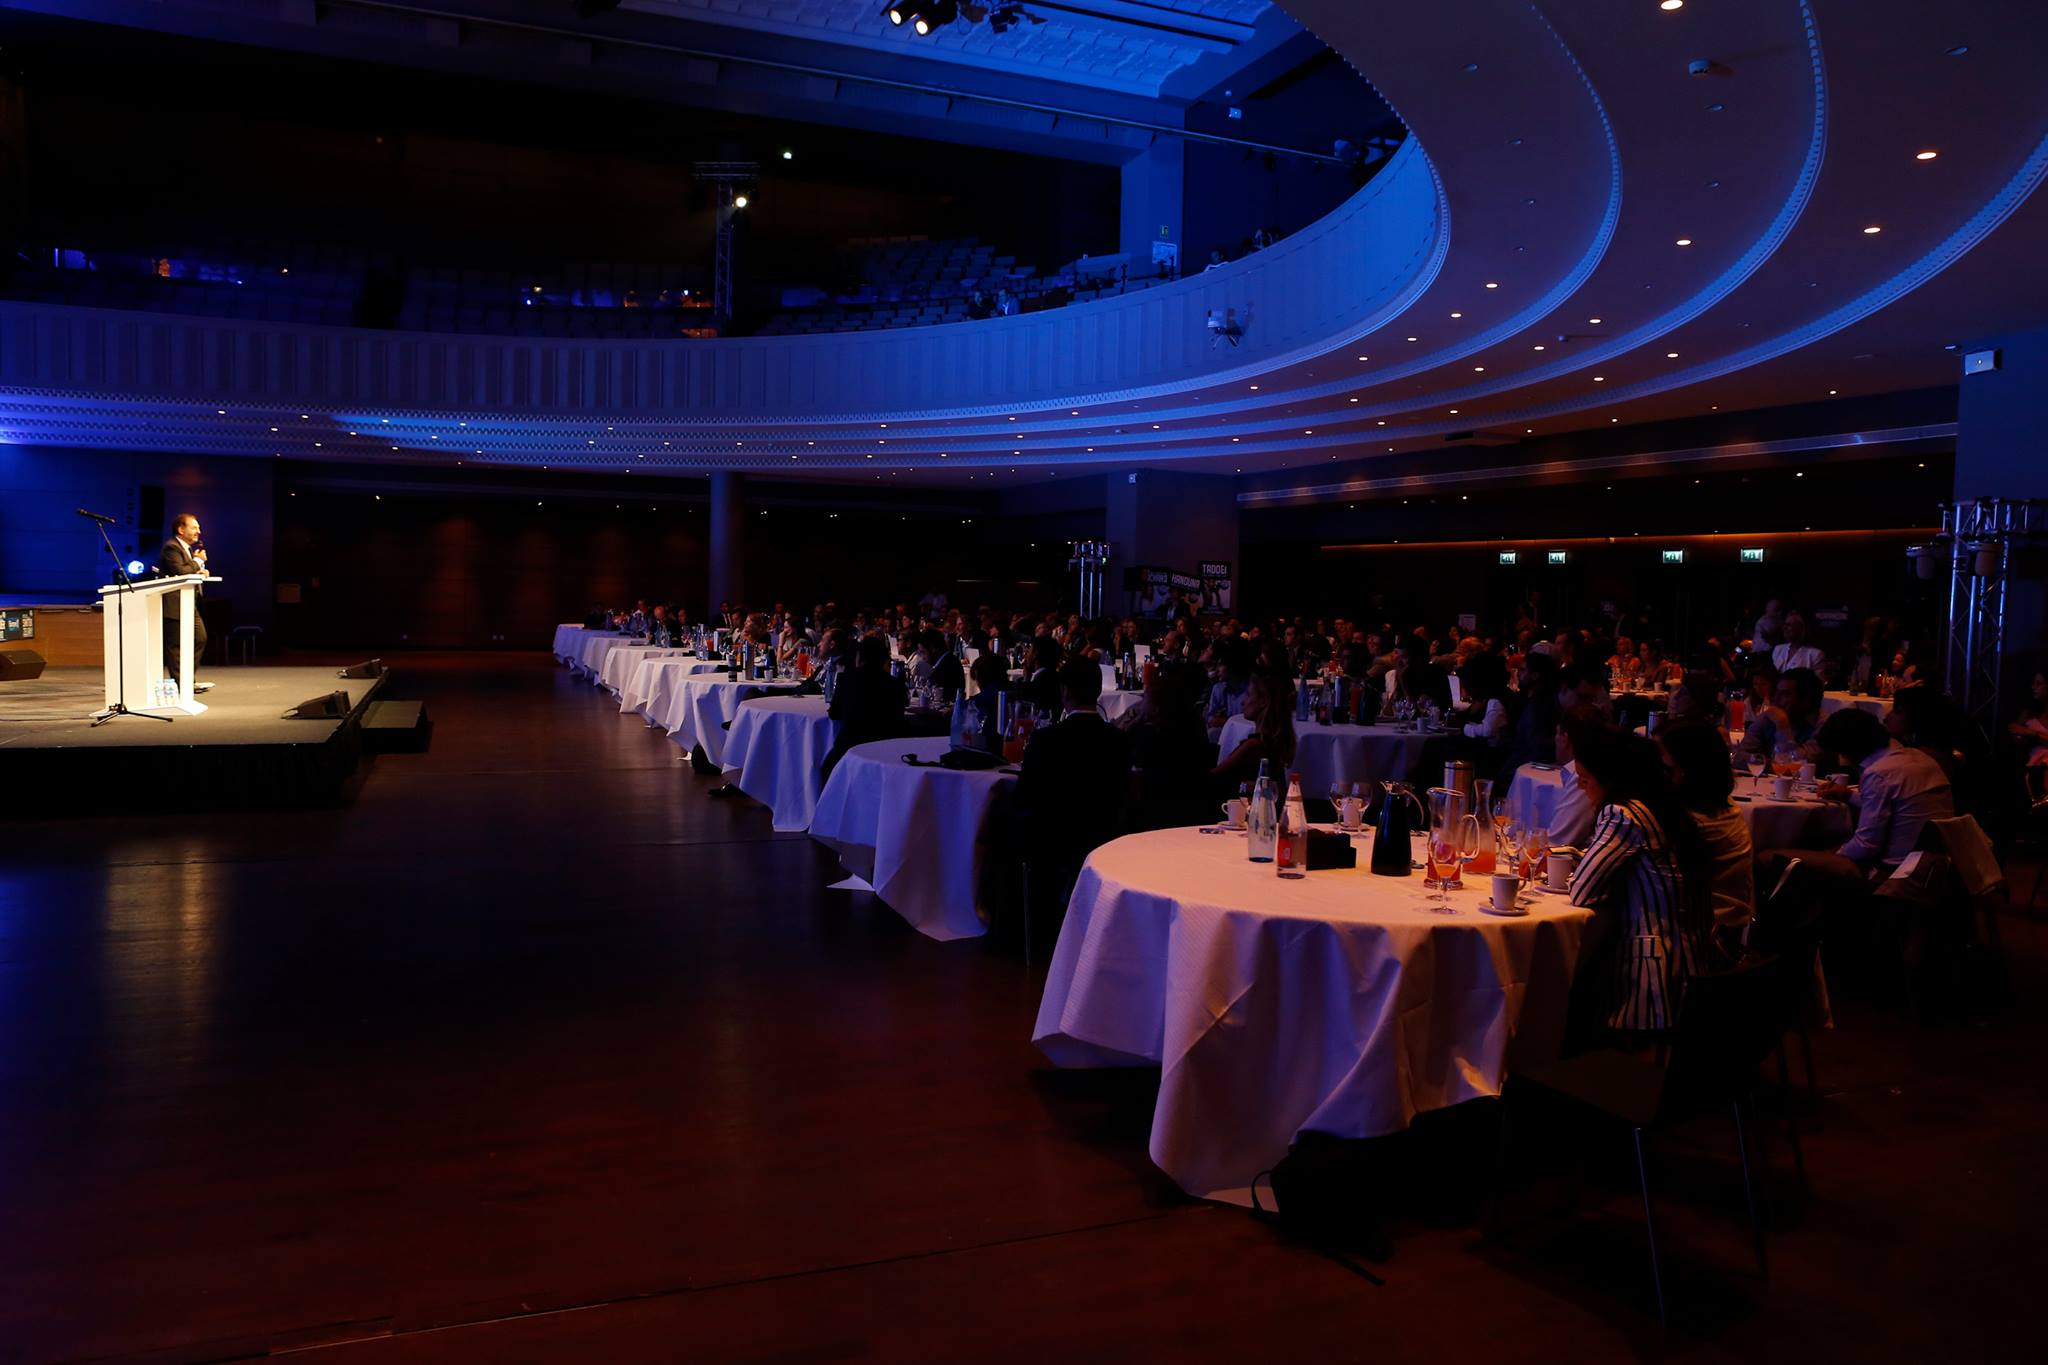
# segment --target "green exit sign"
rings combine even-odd
[[[1518,564],[1518,552],[1512,551],[1500,551],[1498,555],[1498,564],[1505,566],[1512,566]]]
[[[1682,549],[1664,549],[1661,553],[1662,562],[1666,564],[1684,564],[1686,552]]]
[[[1561,550],[1552,550],[1547,552],[1547,562],[1551,565],[1564,565],[1568,563],[1568,552]]]
[[[1738,550],[1740,563],[1751,564],[1760,564],[1765,562],[1765,549],[1761,547],[1743,547]]]

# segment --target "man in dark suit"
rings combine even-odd
[[[1064,717],[1056,724],[1035,732],[1021,762],[1015,797],[1023,818],[1026,855],[1064,878],[1075,873],[1090,851],[1122,833],[1131,774],[1131,743],[1128,735],[1103,719],[1097,708],[1101,685],[1100,666],[1091,659],[1068,660],[1057,672]]]
[[[863,637],[855,649],[853,667],[838,677],[827,713],[839,726],[839,734],[821,770],[828,777],[846,751],[859,744],[896,737],[904,733],[908,691],[902,679],[891,674],[888,637],[878,633]]]
[[[201,527],[196,515],[186,513],[175,517],[173,536],[164,542],[157,564],[159,575],[168,577],[207,573],[207,555],[200,545]],[[164,607],[164,645],[166,670],[174,677],[180,677],[181,605],[182,592],[166,595]],[[193,622],[194,669],[206,651],[207,636],[202,616],[197,613],[195,599],[195,618]],[[203,587],[195,587],[195,597],[203,595]]]

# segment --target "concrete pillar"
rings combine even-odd
[[[710,474],[710,501],[709,556],[706,612],[715,613],[721,601],[742,602],[744,598],[743,554],[745,503],[743,475],[733,471],[721,471]]]
[[[1130,256],[1133,273],[1151,273],[1153,242],[1170,241],[1180,249],[1180,269],[1186,274],[1190,266],[1183,237],[1184,153],[1185,144],[1176,138],[1160,137],[1152,146],[1121,166],[1119,249]]]

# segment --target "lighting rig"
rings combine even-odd
[[[937,30],[951,25],[963,18],[963,8],[958,0],[890,0],[883,12],[893,26],[910,27],[918,36],[928,36]],[[967,6],[964,16],[968,23],[986,22],[994,33],[1004,33],[1024,19],[1023,0],[991,0],[977,10],[972,6]]]

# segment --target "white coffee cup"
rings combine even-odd
[[[1817,777],[1816,765],[1811,761],[1800,762],[1797,772],[1797,782],[1803,786],[1812,786],[1816,783]]]
[[[1339,822],[1345,829],[1356,829],[1360,824],[1363,805],[1362,799],[1358,797],[1345,797],[1338,805]]]
[[[1773,778],[1773,795],[1776,800],[1787,801],[1793,799],[1795,778],[1788,776],[1780,775]]]
[[[1244,828],[1247,821],[1247,802],[1241,798],[1229,800],[1223,803],[1222,808],[1227,824],[1233,828]]]
[[[1497,874],[1491,877],[1492,905],[1497,912],[1510,913],[1515,909],[1516,900],[1521,886],[1521,879],[1513,874]]]
[[[1576,868],[1577,854],[1569,849],[1554,849],[1549,853],[1546,864],[1546,883],[1552,891],[1562,892],[1570,889],[1571,880]]]

